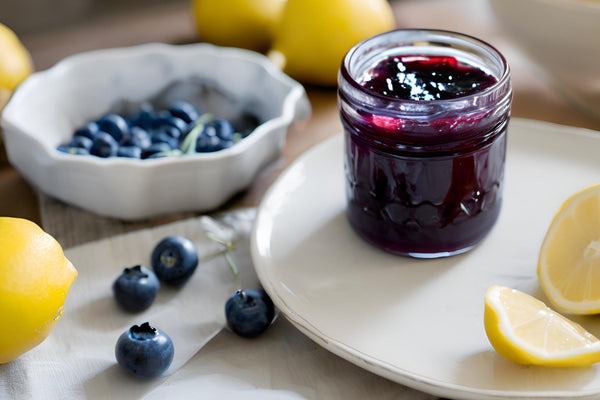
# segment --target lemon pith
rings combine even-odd
[[[542,302],[529,295],[514,289],[500,286],[492,286],[487,291],[485,297],[484,323],[487,336],[494,349],[501,355],[510,360],[519,364],[561,367],[578,367],[589,366],[600,361],[600,341],[578,324],[570,320],[550,309]]]
[[[537,271],[541,286],[553,305],[564,311],[575,314],[594,314],[600,312],[600,184],[588,187],[570,196],[561,206],[551,222],[541,247]]]
[[[0,316],[0,364],[8,362],[41,343],[49,334],[62,314],[65,300],[70,287],[77,275],[77,271],[65,256],[58,242],[33,222],[18,218],[0,217],[0,308],[2,312]]]

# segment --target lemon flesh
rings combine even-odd
[[[25,219],[4,217],[0,217],[0,311],[0,327],[0,364],[8,362],[41,343],[49,334],[62,314],[65,301],[70,287],[77,275],[77,271],[66,257],[57,241],[34,223]]]
[[[529,295],[517,290],[501,286],[491,286],[485,294],[485,302],[484,321],[486,333],[491,344],[498,353],[508,359],[519,364],[564,367],[580,367],[589,366],[600,361],[600,341],[578,324],[553,311],[542,302]]]
[[[334,87],[337,83],[337,73],[344,56],[356,43],[375,35],[395,28],[395,21],[391,7],[386,0],[287,0],[280,19],[276,25],[273,47],[269,53],[269,57],[294,79],[307,83]]]
[[[541,247],[538,265],[538,275],[542,288],[552,304],[562,311],[575,314],[594,314],[600,312],[600,185],[593,185],[582,190],[569,197],[562,205],[554,217],[551,223]]]

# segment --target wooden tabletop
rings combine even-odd
[[[478,37],[494,45],[505,55],[511,67],[514,95],[512,114],[514,117],[527,118],[592,129],[600,130],[600,120],[587,115],[564,100],[552,85],[497,24],[486,0],[391,0],[398,28],[432,28],[458,31]],[[46,69],[68,55],[93,49],[126,46],[150,42],[187,43],[198,41],[188,2],[183,1],[106,15],[81,24],[66,26],[58,30],[22,36],[22,40],[31,53],[37,70]],[[177,215],[135,223],[128,223],[99,217],[38,194],[8,163],[2,154],[0,161],[0,215],[24,217],[36,221],[58,237],[65,247],[111,234],[182,218],[188,215]],[[309,120],[294,125],[289,131],[286,144],[281,158],[261,172],[250,188],[227,203],[220,211],[238,207],[256,206],[267,189],[285,167],[303,152],[341,130],[338,114],[335,88],[325,88],[306,86],[307,92],[314,112]],[[73,233],[73,226],[79,226],[77,235]]]

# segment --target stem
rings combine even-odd
[[[212,233],[207,232],[206,235],[207,237],[217,243],[223,245],[224,249],[212,255],[215,256],[224,253],[227,261],[235,277],[237,277],[239,272],[231,256],[230,251],[234,250],[234,244],[230,241],[226,242],[218,238],[211,234]]]

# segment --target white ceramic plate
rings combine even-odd
[[[253,261],[260,280],[284,315],[302,331],[325,348],[370,371],[411,387],[440,396],[458,399],[588,399],[600,397],[600,367],[573,369],[530,367],[513,364],[497,354],[488,342],[483,325],[484,291],[493,284],[510,286],[532,294],[546,302],[535,275],[539,248],[552,217],[563,201],[573,192],[600,180],[600,133],[513,118],[509,131],[503,208],[498,222],[488,237],[472,251],[462,255],[438,260],[416,260],[390,255],[371,247],[355,235],[346,220],[343,169],[342,138],[339,134],[305,154],[286,170],[268,192],[259,209],[252,239]],[[596,335],[600,334],[600,319],[591,317],[574,318]]]

